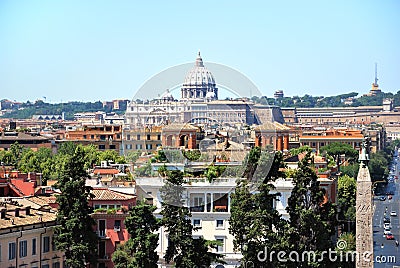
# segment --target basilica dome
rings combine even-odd
[[[196,60],[195,65],[187,74],[184,81],[181,91],[183,99],[205,99],[207,95],[208,97],[212,96],[214,100],[218,98],[218,90],[216,86],[215,80],[211,72],[204,66],[203,61],[201,57],[199,52]],[[214,94],[207,94],[211,92]]]

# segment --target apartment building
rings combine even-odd
[[[95,220],[97,224],[95,227],[99,238],[98,247],[98,268],[113,268],[114,264],[111,260],[112,255],[119,245],[127,241],[129,237],[129,235],[124,223],[125,219],[128,215],[128,210],[136,204],[136,196],[117,192],[106,188],[94,188],[91,193],[95,196],[89,200],[89,205],[94,208],[94,212],[92,216]]]
[[[87,145],[92,144],[96,146],[100,150],[114,150],[119,153],[121,153],[122,145],[122,126],[118,125],[110,125],[100,124],[98,125],[95,124],[91,125],[86,125],[74,128],[69,128],[66,130],[65,137],[64,141],[71,141],[78,144]]]
[[[53,242],[54,234],[54,228],[56,225],[56,213],[48,209],[39,208],[35,208],[28,205],[22,205],[26,199],[18,199],[2,198],[0,202],[0,267],[18,268],[22,267],[31,268],[56,268],[65,267],[64,262],[65,258],[64,253],[56,249]]]

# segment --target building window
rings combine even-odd
[[[142,149],[142,144],[136,144],[136,146],[135,146],[137,150]]]
[[[151,135],[149,134],[147,134],[147,140],[151,140]]]
[[[50,268],[49,264],[44,264],[43,263],[42,268]]]
[[[130,134],[127,134],[127,140],[130,140]]]
[[[115,220],[114,227],[115,228],[120,229],[121,227],[121,220]]]
[[[151,150],[152,148],[152,144],[146,144],[146,148],[147,150]]]
[[[100,135],[100,140],[105,140],[106,139],[106,135]]]
[[[94,139],[94,135],[91,135],[90,139]]]
[[[53,262],[52,268],[60,268],[60,263],[59,262],[55,262],[54,264]]]
[[[110,149],[115,150],[116,149],[116,145],[112,144],[114,145],[110,145],[109,148]]]
[[[33,238],[32,241],[32,255],[36,255],[36,238]]]
[[[201,220],[199,219],[193,219],[193,226],[196,227],[201,227]]]
[[[221,229],[225,228],[224,227],[224,220],[218,219],[216,221],[216,228]]]
[[[159,133],[157,136],[157,140],[161,140],[161,135]]]
[[[216,237],[216,239],[215,239],[218,243],[220,245],[217,245],[216,252],[224,252],[224,238],[222,237]]]
[[[43,236],[43,253],[45,253],[50,251],[50,238],[49,236],[45,236],[44,238]]]
[[[19,244],[19,257],[26,257],[27,255],[27,240],[22,240],[24,241],[20,241]]]
[[[99,144],[101,145],[98,145],[99,150],[104,150],[105,149],[105,145],[103,144]]]
[[[16,257],[16,244],[15,242],[11,242],[10,244],[9,242],[8,249],[8,259],[11,260],[15,259]]]
[[[83,139],[87,139],[87,135],[83,135]]]
[[[140,140],[140,134],[137,135],[137,140]]]

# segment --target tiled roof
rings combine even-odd
[[[5,209],[7,210],[5,218],[0,218],[0,230],[7,229],[14,227],[30,225],[39,223],[44,222],[52,222],[56,220],[56,213],[54,212],[40,211],[36,209],[32,208],[30,210],[30,214],[28,215],[25,214],[25,207],[15,206],[16,205],[7,204],[6,207],[1,205],[0,209]],[[18,218],[15,215],[15,211],[16,207],[20,209]]]
[[[119,170],[112,168],[96,168],[95,170],[94,168],[93,174],[96,175],[111,175],[118,174],[119,172]]]
[[[92,200],[128,200],[136,197],[133,195],[126,194],[120,193],[104,188],[94,188],[91,193],[95,196],[94,197]]]
[[[172,123],[174,124],[167,125],[163,127],[163,131],[170,130],[180,130],[178,131],[185,130],[197,130],[198,128],[192,125],[185,123]]]
[[[48,138],[38,135],[32,135],[21,132],[16,133],[14,134],[10,133],[6,133],[2,132],[0,136],[0,140],[41,140],[45,141],[49,140]]]

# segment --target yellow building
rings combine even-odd
[[[57,268],[64,267],[63,263],[65,258],[64,253],[55,249],[53,241],[54,233],[54,228],[56,224],[56,213],[48,208],[39,208],[33,203],[32,207],[26,204],[31,203],[26,199],[12,199],[4,198],[0,200],[0,267],[18,268],[22,267],[27,268]]]

